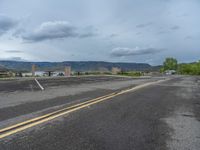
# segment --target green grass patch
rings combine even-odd
[[[131,71],[127,72],[122,72],[118,73],[118,75],[127,76],[134,77],[138,77],[143,75],[142,72],[134,71]]]

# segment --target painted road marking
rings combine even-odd
[[[42,90],[44,90],[44,88],[35,77],[35,80],[38,85],[41,89]]]
[[[60,110],[55,111],[51,113],[25,121],[9,127],[4,128],[0,130],[0,139],[14,134],[27,129],[35,126],[41,124],[59,117],[70,113],[87,107],[101,102],[112,98],[125,93],[132,92],[145,87],[158,83],[165,81],[168,81],[166,80],[158,80],[160,81],[151,82],[136,86],[135,87],[124,90],[106,95],[90,100],[74,105]]]
[[[58,110],[51,113],[49,113],[45,115],[39,116],[41,117],[37,117],[33,119],[32,119],[16,124],[9,127],[4,128],[0,130],[0,134],[9,130],[14,129],[12,128],[17,128],[17,127],[25,125],[33,122],[38,121],[42,119],[46,118],[58,113],[65,111],[69,109],[73,109],[72,108],[80,106],[93,101],[109,96],[113,94],[114,94],[116,93],[112,93],[107,95],[106,95],[90,100],[77,104],[73,105],[74,106],[69,106],[69,107]]]

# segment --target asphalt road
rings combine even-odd
[[[87,107],[33,127],[13,135],[0,139],[0,149],[3,150],[84,150],[199,150],[200,144],[200,77],[180,76],[176,76],[167,81],[158,83],[130,92],[122,94],[105,101]],[[21,117],[22,119],[31,117],[30,114],[50,107],[57,106],[53,109],[60,109],[59,105],[65,106],[67,105],[71,105],[73,101],[79,102],[84,100],[83,94],[92,98],[97,97],[120,89],[101,89],[97,88],[95,90],[73,95],[70,102],[60,99],[57,104],[55,100],[40,101],[20,104],[10,107],[5,107],[0,109],[1,119],[0,125],[4,126],[10,122],[19,121]],[[136,85],[133,83],[127,86],[135,86],[148,82],[146,79],[144,82],[140,82]],[[52,111],[52,109],[41,112],[38,112],[37,115]],[[127,84],[127,81],[122,81],[117,85],[122,85],[122,82]],[[47,107],[42,107],[38,109],[39,105],[44,105]],[[31,104],[34,108],[29,111],[30,107]],[[13,113],[9,109],[14,108]],[[127,87],[121,86],[122,89]],[[76,101],[78,99],[81,101]],[[119,81],[111,81],[115,82]]]
[[[83,77],[74,77],[68,78],[64,77],[46,78],[38,78],[38,80],[45,89],[47,88],[60,86],[65,85],[74,85],[87,83],[98,82],[115,81],[120,81],[129,80],[129,78],[116,77],[106,76],[87,76]],[[17,78],[19,79],[15,79],[6,81],[0,81],[0,92],[6,92],[25,91],[40,91],[40,89],[34,80],[34,79],[25,78],[27,79],[19,78]]]

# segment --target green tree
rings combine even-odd
[[[166,58],[163,64],[164,71],[165,70],[177,70],[178,64],[177,60],[174,58],[168,57],[170,58]]]
[[[194,75],[200,75],[200,62],[196,62],[196,63],[183,64],[179,64],[178,68],[178,72],[181,74]]]

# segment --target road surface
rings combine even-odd
[[[30,91],[26,88],[20,86],[19,90],[13,87],[12,92],[9,89],[0,91],[1,98],[0,101],[1,106],[0,111],[0,125],[2,129],[30,119],[42,116],[64,108],[87,102],[87,100],[103,96],[114,92],[114,94],[108,98],[101,99],[97,102],[87,103],[77,107],[75,111],[68,112],[53,119],[49,119],[34,126],[28,127],[24,130],[11,134],[0,139],[0,149],[3,150],[61,150],[199,150],[200,144],[200,77],[190,76],[177,76],[173,77],[168,77],[141,79],[115,78],[109,77],[101,77],[89,78],[73,80],[73,82],[67,81],[67,85],[63,82],[56,85],[57,82],[40,81],[45,87],[45,91],[40,91],[32,81],[23,81],[23,83],[34,84],[35,87]],[[56,95],[57,90],[73,89],[73,94],[69,95],[60,91],[61,96]],[[6,96],[13,99],[16,94],[16,100],[11,100],[5,103]],[[11,86],[20,81],[9,81]],[[55,92],[51,97],[47,94],[51,92]],[[20,101],[20,95],[25,99]],[[129,91],[120,93],[121,91],[125,91],[129,88]],[[28,98],[29,94],[33,98]],[[34,100],[35,97],[40,100]],[[45,97],[40,96],[45,94]]]

